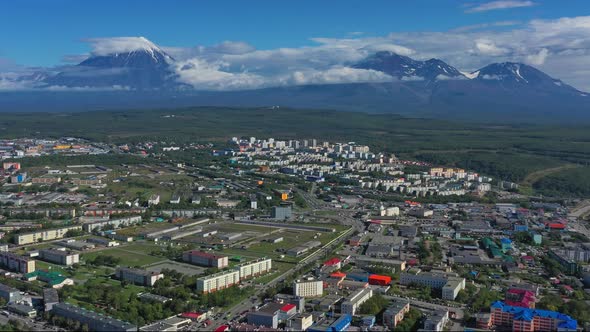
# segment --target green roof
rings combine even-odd
[[[36,271],[25,274],[25,278],[29,279],[32,278],[38,278],[43,281],[47,282],[47,283],[52,286],[54,285],[61,284],[64,280],[68,279],[67,278],[56,272],[52,272],[41,270],[36,270]]]

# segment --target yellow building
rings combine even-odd
[[[41,241],[45,241],[63,238],[69,230],[82,230],[82,226],[70,226],[66,227],[53,229],[46,229],[28,233],[18,234],[15,237],[15,241],[17,245],[24,245],[34,243]]]

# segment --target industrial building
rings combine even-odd
[[[82,226],[69,226],[61,228],[40,230],[33,232],[19,234],[15,235],[15,241],[17,245],[24,245],[28,244],[37,243],[41,241],[48,241],[63,238],[68,231],[73,230],[82,230]]]
[[[341,308],[341,312],[344,314],[348,314],[354,316],[356,312],[362,304],[368,300],[372,297],[373,293],[371,288],[363,288],[358,290],[351,295],[342,303]]]
[[[151,287],[155,284],[158,279],[164,278],[164,274],[156,272],[139,269],[130,268],[122,267],[118,267],[116,271],[116,277],[120,280],[129,282],[138,285]]]
[[[271,218],[277,220],[287,220],[291,218],[292,216],[292,210],[291,206],[273,206],[271,210]]]
[[[71,251],[56,249],[43,249],[39,251],[39,257],[44,260],[52,263],[69,266],[74,264],[79,263],[79,253]]]
[[[58,303],[52,306],[51,314],[78,322],[82,325],[87,325],[90,331],[105,332],[130,332],[137,331],[137,326],[130,323],[119,320],[91,311],[66,303]]]
[[[293,283],[293,295],[303,297],[313,297],[322,296],[324,287],[323,286],[323,281],[315,280],[306,280],[302,281],[298,280]]]
[[[228,257],[226,256],[213,254],[200,251],[193,250],[191,251],[184,252],[182,257],[184,262],[197,265],[209,267],[214,267],[220,269],[222,269],[228,266]]]

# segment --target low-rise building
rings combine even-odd
[[[142,216],[130,216],[132,217],[119,218],[107,220],[92,221],[83,224],[84,231],[88,232],[92,232],[95,230],[101,230],[105,228],[110,228],[115,229],[119,228],[126,227],[136,224],[140,224],[142,221]]]
[[[152,331],[156,332],[165,331],[177,331],[189,326],[192,322],[190,319],[176,316],[170,317],[145,326],[141,327],[138,331]]]
[[[59,295],[57,290],[53,288],[44,288],[43,291],[43,295],[44,311],[47,312],[51,310],[55,304],[59,303]]]
[[[52,263],[69,266],[74,264],[79,263],[79,253],[71,251],[66,250],[54,249],[43,249],[39,251],[39,257],[44,260]]]
[[[3,284],[0,284],[0,297],[6,300],[7,303],[17,302],[21,300],[22,296],[19,290],[8,286]]]
[[[58,303],[53,306],[51,313],[57,316],[72,320],[78,322],[83,326],[86,325],[90,331],[105,332],[132,332],[137,331],[137,326],[130,323],[126,322],[91,311],[78,307],[68,303]]]
[[[287,329],[293,331],[306,331],[309,327],[313,325],[313,315],[310,313],[300,313],[290,318],[287,324]]]
[[[87,241],[95,244],[107,247],[112,247],[119,246],[119,242],[115,241],[111,239],[95,237],[91,238],[88,238]]]
[[[27,317],[32,318],[37,316],[37,312],[35,308],[31,306],[22,304],[15,303],[11,303],[7,305],[8,312],[9,311],[15,313],[19,315]]]
[[[371,288],[363,288],[358,290],[348,297],[344,301],[341,306],[341,312],[344,314],[348,314],[354,316],[356,312],[362,304],[368,300],[372,297],[373,293]]]
[[[258,326],[262,326],[277,329],[279,322],[279,317],[281,309],[284,305],[279,303],[272,303],[272,302],[265,305],[256,311],[249,312],[247,316],[248,323],[254,325]]]
[[[129,268],[123,267],[119,267],[116,271],[116,277],[120,280],[129,282],[138,285],[151,287],[155,284],[157,280],[164,278],[164,274],[156,272],[139,269]]]
[[[57,272],[53,271],[36,270],[36,271],[30,273],[24,274],[23,278],[28,281],[40,280],[48,284],[51,288],[58,289],[66,285],[74,285],[74,280],[66,277]]]
[[[218,255],[195,250],[184,252],[182,257],[185,262],[192,264],[209,267],[214,267],[220,269],[222,269],[228,266],[228,257],[223,255]]]
[[[442,298],[448,300],[454,300],[456,297],[459,291],[465,288],[465,278],[461,278],[456,276],[445,273],[423,272],[419,269],[411,269],[400,274],[400,284],[404,285],[417,284],[431,287],[437,289],[442,289]]]

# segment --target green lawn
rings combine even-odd
[[[82,258],[86,260],[91,259],[100,255],[109,255],[120,258],[121,260],[120,264],[126,266],[142,266],[159,262],[166,260],[166,258],[160,257],[151,256],[143,253],[129,250],[125,248],[115,248],[111,249],[107,249],[90,253],[82,254]]]

